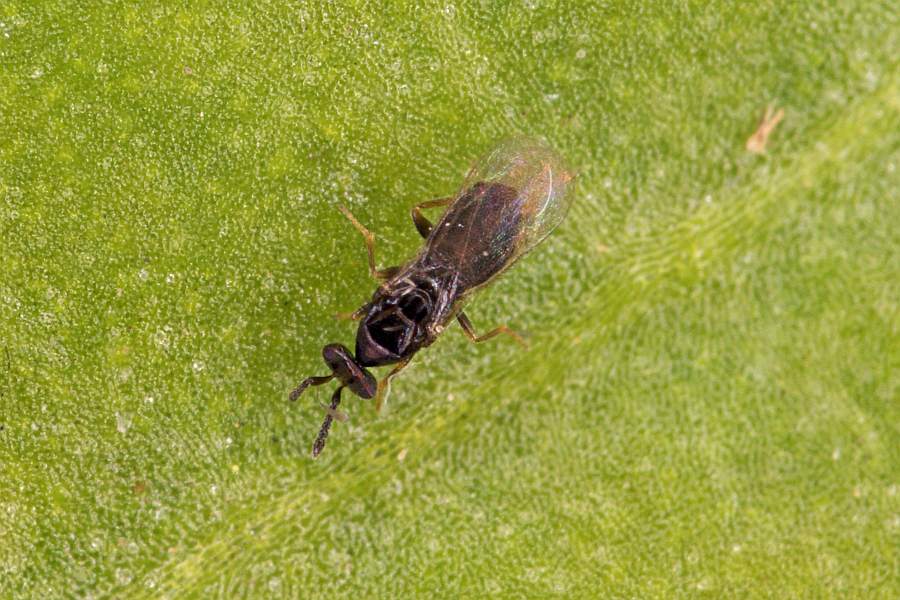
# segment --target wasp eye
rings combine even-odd
[[[431,309],[431,304],[427,297],[423,294],[417,293],[411,293],[400,299],[398,305],[404,316],[414,322],[418,322],[427,317]]]
[[[396,355],[400,353],[402,342],[408,327],[408,323],[401,314],[395,312],[384,315],[372,321],[368,327],[369,333],[373,341],[389,352]]]

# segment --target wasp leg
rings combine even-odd
[[[341,400],[341,392],[345,386],[341,385],[334,392],[330,406],[319,432],[314,442],[312,450],[312,457],[316,458],[324,448],[327,440],[334,417]]]
[[[433,224],[420,212],[424,209],[445,206],[452,202],[454,198],[453,196],[445,198],[432,200],[424,202],[414,206],[411,210],[412,219],[418,231],[423,238],[427,238],[432,230]]]
[[[328,405],[322,404],[324,403],[319,403],[320,408],[327,414],[325,415],[330,415],[333,419],[342,422],[349,422],[349,416],[342,412],[332,408]]]
[[[333,379],[335,375],[322,376],[316,376],[310,377],[304,380],[290,393],[289,398],[290,401],[296,401],[306,388],[310,386],[318,386],[327,383]]]
[[[399,272],[400,267],[390,267],[383,269],[378,269],[376,265],[375,256],[375,239],[373,234],[363,225],[359,222],[347,208],[339,205],[339,209],[344,215],[363,236],[367,252],[369,271],[371,276],[378,281],[384,281],[391,278]]]
[[[390,382],[392,378],[409,364],[411,357],[409,357],[397,364],[383,379],[378,382],[377,390],[375,400],[375,408],[376,412],[380,412],[390,393]]]
[[[348,320],[357,321],[361,319],[366,313],[366,305],[364,305],[352,313],[337,313],[335,316],[336,319],[343,320]]]
[[[464,312],[460,312],[457,316],[457,320],[461,326],[466,336],[474,343],[480,343],[502,334],[510,335],[522,348],[527,348],[527,343],[521,335],[504,325],[499,326],[485,334],[481,335],[476,334],[473,325]]]
[[[378,270],[378,276],[379,280],[384,281],[388,280],[392,278],[398,274],[401,270],[401,266],[393,266]]]

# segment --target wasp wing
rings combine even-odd
[[[502,143],[476,163],[469,172],[462,190],[434,227],[423,250],[427,262],[455,269],[459,276],[457,285],[464,293],[488,283],[544,239],[564,218],[572,201],[566,196],[566,189],[572,177],[556,153],[543,142],[525,138],[513,138]]]

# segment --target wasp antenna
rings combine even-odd
[[[320,407],[325,413],[330,415],[334,420],[341,422],[348,422],[350,417],[346,414],[340,411],[332,409],[330,406],[320,403]]]
[[[316,376],[310,377],[304,380],[290,393],[289,398],[290,401],[296,401],[308,386],[318,386],[329,382],[334,378],[334,374],[326,376]]]
[[[345,386],[341,385],[335,391],[332,397],[330,407],[312,447],[312,457],[317,458],[325,446],[334,417],[332,416],[338,412],[336,410],[340,403],[342,390]]]

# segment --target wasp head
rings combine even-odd
[[[363,366],[377,366],[395,363],[415,352],[428,341],[428,328],[435,311],[436,290],[430,280],[426,279],[418,282],[404,281],[391,288],[382,288],[378,290],[370,303],[369,308],[358,329],[356,343],[356,357]]]

